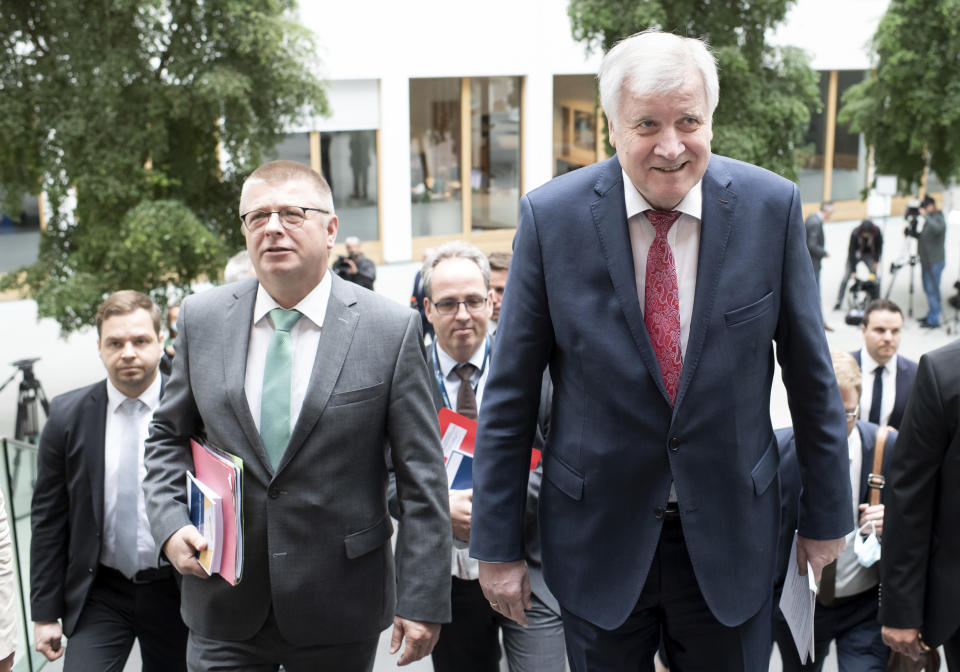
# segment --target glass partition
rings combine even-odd
[[[473,231],[503,228],[515,228],[517,224],[520,183],[520,160],[521,80],[517,77],[478,77],[470,79],[471,133],[471,223]]]
[[[376,130],[371,130],[320,132],[320,151],[322,171],[331,188],[339,221],[338,241],[355,235],[363,241],[379,240],[378,207],[377,154]]]
[[[411,172],[412,230],[414,236],[428,236],[460,233],[462,229],[461,194],[461,80],[457,78],[410,79],[410,150]]]

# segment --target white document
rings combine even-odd
[[[445,461],[449,459],[454,450],[458,450],[462,444],[467,433],[467,429],[455,424],[451,422],[447,427],[441,439],[441,443]],[[456,474],[456,468],[452,473]]]
[[[814,615],[817,587],[812,568],[808,561],[806,576],[800,576],[797,563],[797,536],[795,532],[779,606],[790,629],[801,663],[806,663],[808,658],[811,664],[814,660]]]

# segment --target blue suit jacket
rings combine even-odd
[[[638,297],[626,216],[621,168],[616,157],[553,180],[522,198],[513,262],[498,327],[499,350],[485,392],[475,463],[471,552],[486,561],[511,561],[523,558],[523,516],[529,455],[535,429],[541,372],[548,363],[554,384],[552,427],[544,453],[544,479],[540,499],[542,555],[546,581],[563,607],[605,629],[622,625],[638,600],[656,548],[671,481],[676,483],[687,546],[703,597],[717,618],[726,625],[738,625],[757,612],[772,590],[779,522],[778,451],[768,412],[776,342],[798,437],[798,451],[808,487],[800,504],[801,535],[821,539],[841,537],[852,530],[843,408],[829,357],[796,186],[764,170],[713,155],[703,180],[703,213],[693,317],[676,406],[671,408],[647,333]]]
[[[898,430],[916,377],[918,366],[916,362],[898,354],[897,361],[897,373],[894,405],[887,423]],[[862,367],[861,350],[850,351],[858,365]],[[864,390],[864,394],[872,394],[872,389]]]

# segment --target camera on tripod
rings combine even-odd
[[[918,225],[918,220],[920,213],[920,203],[915,199],[911,199],[907,201],[907,207],[904,215],[907,225],[904,230],[904,235],[915,238],[919,238]]]

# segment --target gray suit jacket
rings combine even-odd
[[[182,615],[189,628],[203,636],[225,640],[247,640],[261,628],[271,607],[283,636],[298,643],[329,644],[357,641],[377,635],[396,615],[424,622],[449,621],[449,514],[441,449],[417,313],[335,277],[306,397],[286,451],[274,474],[263,448],[244,393],[245,364],[258,282],[249,280],[194,295],[184,302],[178,319],[179,335],[173,372],[146,445],[147,476],[144,483],[152,529],[158,547],[188,521],[183,472],[193,467],[188,438],[198,435],[244,459],[244,568],[241,582],[233,588],[220,578],[183,577]],[[396,546],[396,575],[390,541],[393,530],[386,503],[388,452],[395,467],[403,510]]]

